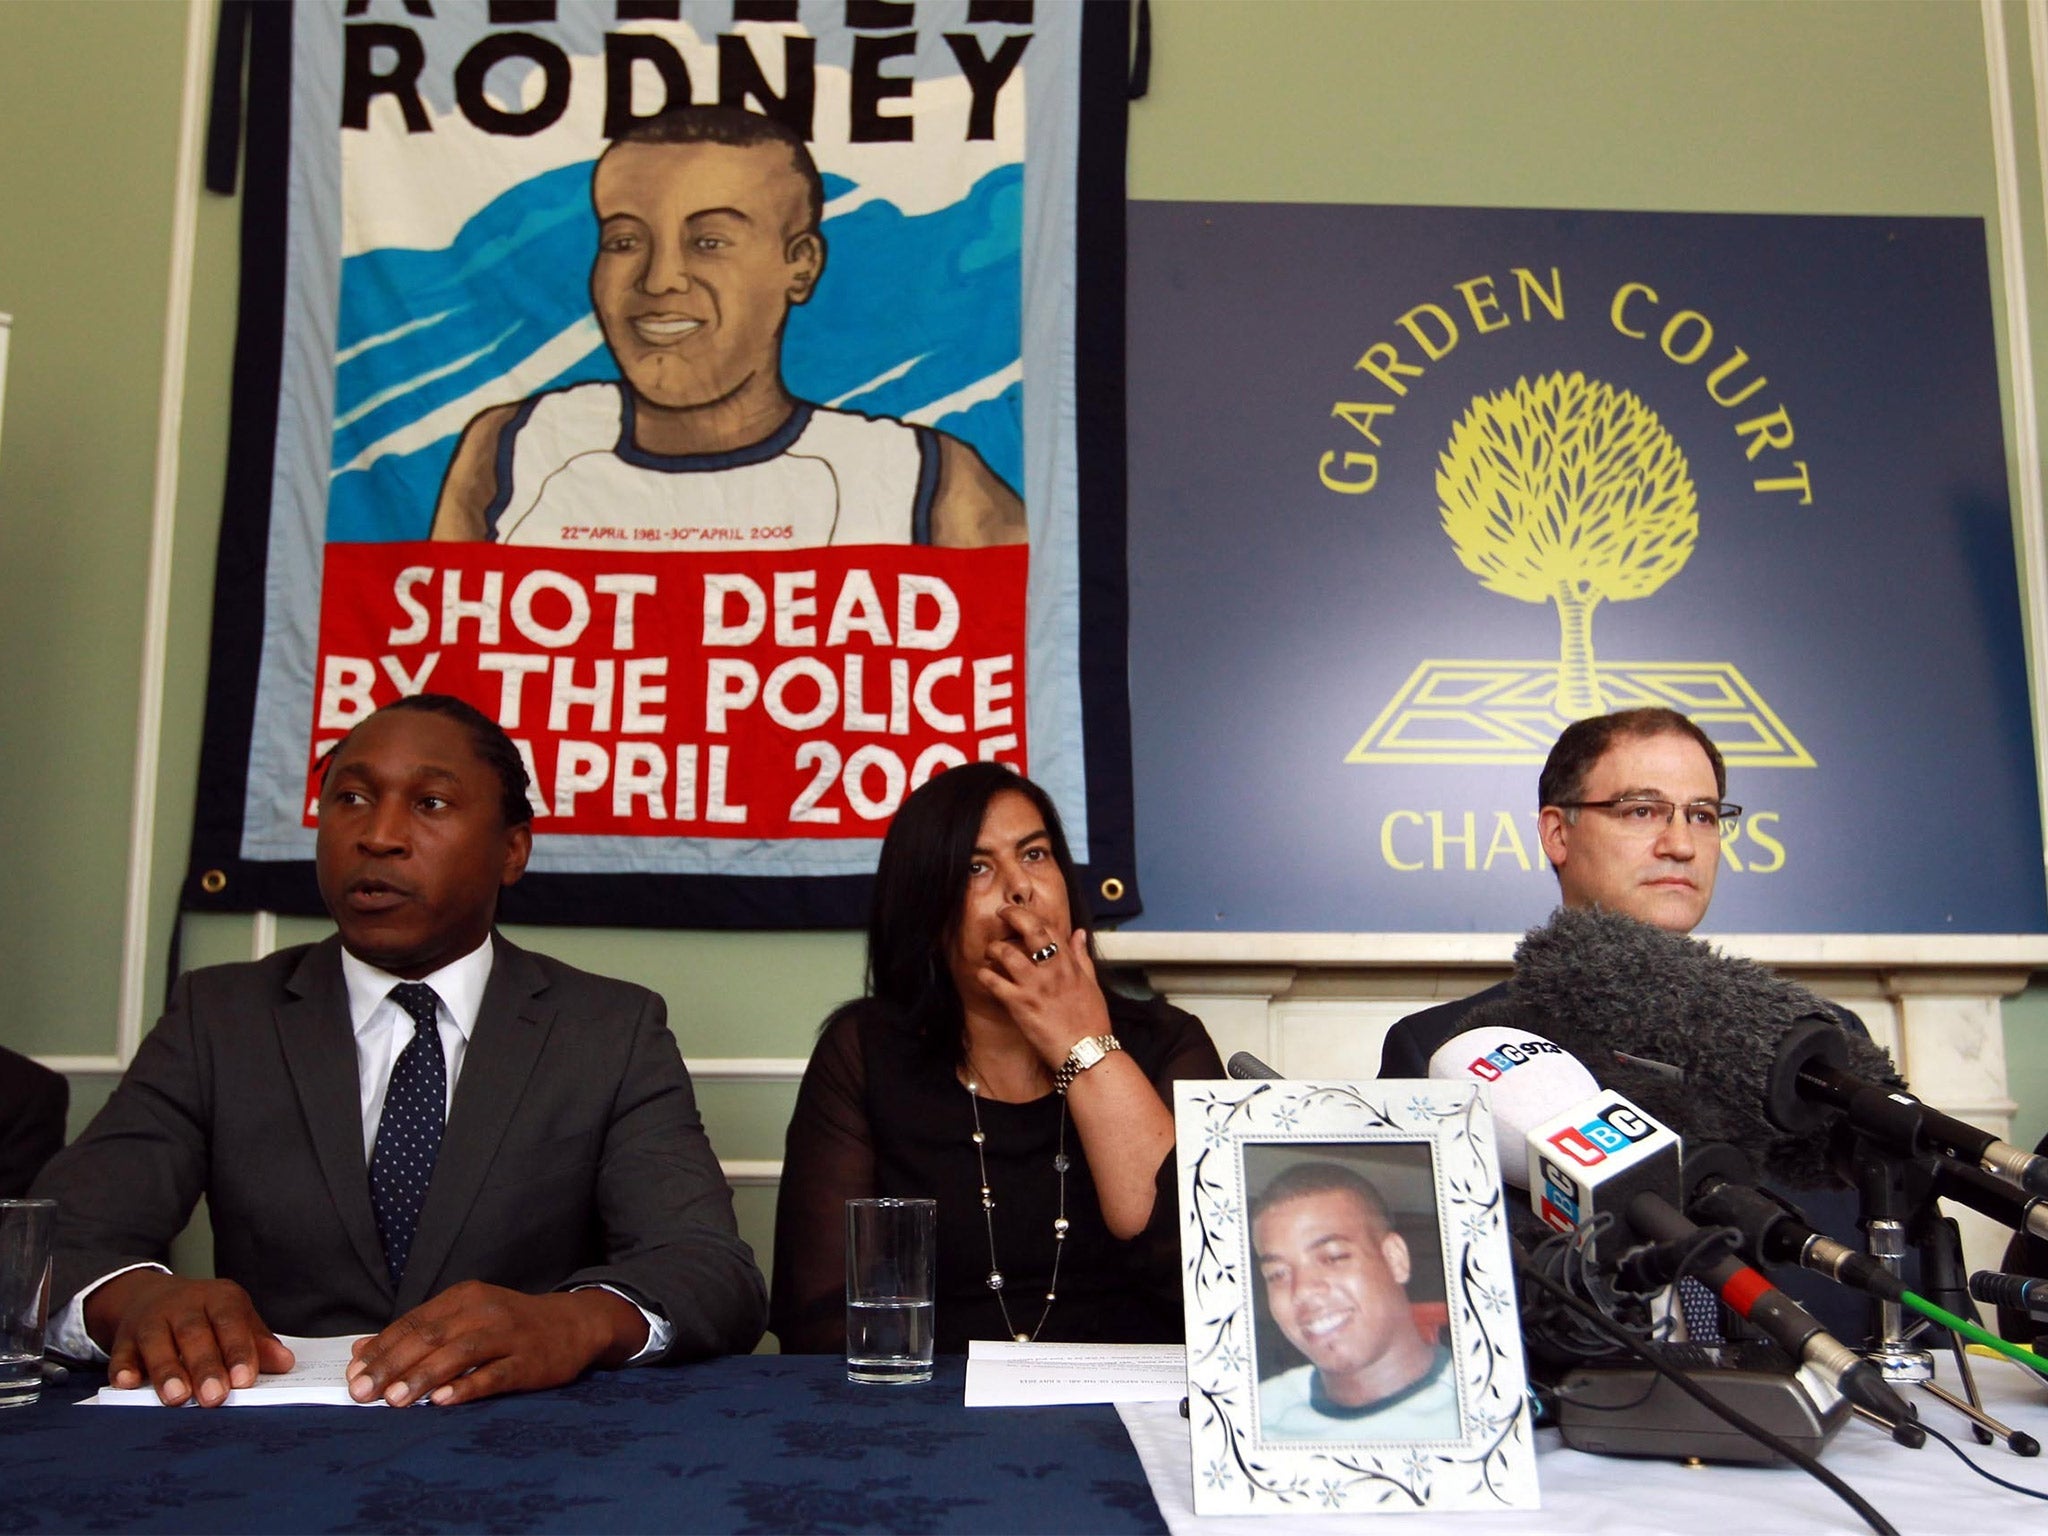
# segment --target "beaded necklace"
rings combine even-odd
[[[1057,1212],[1053,1225],[1055,1245],[1053,1262],[1040,1318],[1029,1334],[1017,1330],[1006,1307],[1004,1277],[996,1253],[992,1214],[995,1202],[988,1179],[985,1157],[985,1135],[979,1117],[979,1081],[971,1075],[965,1084],[970,1100],[974,1128],[971,1136],[980,1176],[980,1195],[989,1248],[989,1270],[985,1282],[995,1294],[1007,1330],[1017,1342],[1034,1342],[1043,1328],[1056,1297],[1057,1274],[1070,1223],[1065,1215],[1066,1176],[1071,1162],[1065,1152],[1066,1104],[1064,1095],[1060,1095],[1060,1114],[1056,1153],[1053,1162],[1058,1178]]]

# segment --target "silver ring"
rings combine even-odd
[[[1049,960],[1058,954],[1059,948],[1058,943],[1049,942],[1040,948],[1030,953],[1029,957],[1034,964],[1041,964]]]

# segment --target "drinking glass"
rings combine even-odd
[[[928,1198],[873,1198],[847,1200],[846,1358],[848,1379],[855,1382],[905,1384],[927,1382],[932,1377],[936,1201]]]
[[[36,1401],[41,1387],[51,1263],[51,1245],[56,1207],[55,1200],[0,1200],[0,1408],[28,1405]]]

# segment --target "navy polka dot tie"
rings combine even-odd
[[[1727,1342],[1721,1323],[1720,1305],[1715,1292],[1695,1276],[1685,1275],[1678,1280],[1678,1293],[1689,1342],[1703,1345],[1719,1345]]]
[[[384,1246],[390,1283],[396,1289],[402,1280],[443,1133],[446,1099],[446,1067],[436,1017],[437,994],[425,984],[406,982],[396,986],[388,996],[414,1018],[415,1035],[398,1057],[391,1074],[369,1168],[370,1190],[375,1220]]]

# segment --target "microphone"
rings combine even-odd
[[[1851,1128],[1909,1158],[1921,1158],[1931,1151],[1953,1157],[2016,1185],[2035,1197],[2048,1196],[2048,1160],[1930,1107],[1903,1087],[1866,1081],[1828,1060],[1825,1050],[1794,1054],[1790,1045],[1775,1066],[1774,1075],[1793,1074],[1793,1091],[1802,1099],[1841,1110]]]
[[[1681,1146],[1678,1136],[1617,1093],[1601,1089],[1528,1132],[1525,1175],[1535,1213],[1554,1230],[1569,1232],[1604,1211],[1617,1213],[1633,1229],[1628,1213],[1634,1200],[1644,1195],[1670,1204],[1665,1195],[1677,1188]]]
[[[1972,1299],[2011,1311],[2021,1312],[2037,1321],[2048,1321],[2048,1280],[1992,1271],[1977,1271],[1968,1277],[1968,1291]]]
[[[1952,1157],[1936,1156],[1931,1162],[1934,1193],[1976,1211],[2016,1231],[2022,1231],[2035,1238],[2048,1240],[2048,1201],[2027,1196],[2002,1179]]]
[[[1686,1214],[1697,1222],[1734,1229],[1741,1234],[1741,1251],[1754,1262],[1768,1266],[1792,1264],[1889,1301],[1902,1302],[1906,1287],[1886,1265],[1811,1228],[1795,1209],[1755,1187],[1746,1160],[1732,1147],[1710,1144],[1688,1155],[1685,1161]]]
[[[1680,1138],[1621,1095],[1601,1088],[1583,1064],[1556,1044],[1528,1029],[1512,1004],[1495,1003],[1473,1010],[1472,1018],[1486,1020],[1447,1041],[1430,1057],[1431,1079],[1482,1083],[1488,1086],[1504,1180],[1529,1193],[1533,1212],[1553,1230],[1569,1233],[1608,1211],[1619,1217],[1631,1194],[1650,1189],[1674,1201],[1679,1198]],[[1598,1258],[1601,1239],[1592,1239]]]
[[[1239,1051],[1231,1056],[1224,1067],[1229,1078],[1239,1080],[1284,1080],[1281,1074],[1249,1052]]]
[[[1868,1040],[1842,1031],[1817,995],[1752,962],[1726,957],[1700,942],[1598,909],[1561,909],[1517,946],[1510,994],[1542,1021],[1544,1033],[1585,1062],[1603,1085],[1627,1094],[1695,1139],[1731,1143],[1774,1183],[1798,1188],[1843,1187],[1825,1129],[1838,1113],[1797,1092],[1797,1065],[1813,1057],[1863,1079],[1898,1082],[1888,1055]],[[1790,1072],[1780,1066],[1781,1046],[1795,1049]]]
[[[1909,1423],[1913,1414],[1873,1365],[1828,1333],[1821,1323],[1757,1271],[1731,1256],[1723,1255],[1703,1265],[1696,1273],[1736,1314],[1753,1325],[1794,1358],[1812,1368],[1844,1398],[1898,1427]],[[1632,1230],[1659,1244],[1703,1240],[1705,1231],[1662,1197],[1646,1190],[1631,1197],[1625,1213]]]
[[[1532,1203],[1545,1223],[1566,1232],[1604,1210],[1619,1214],[1630,1231],[1669,1254],[1698,1250],[1708,1235],[1677,1208],[1681,1188],[1680,1139],[1618,1093],[1600,1088],[1582,1063],[1521,1024],[1512,1004],[1506,1013],[1483,1007],[1471,1015],[1491,1020],[1448,1040],[1430,1059],[1431,1078],[1488,1081],[1499,1135],[1520,1128],[1526,1148],[1519,1163],[1503,1145],[1502,1164],[1509,1181],[1530,1189]],[[1732,1310],[1829,1383],[1840,1395],[1897,1425],[1908,1423],[1911,1413],[1874,1367],[1826,1331],[1819,1321],[1750,1267],[1724,1254],[1697,1272]],[[1568,1108],[1556,1113],[1558,1097],[1567,1097]],[[1642,1267],[1654,1275],[1656,1258]]]
[[[1531,1186],[1526,1176],[1516,1179],[1515,1170],[1527,1168],[1527,1133],[1560,1107],[1597,1093],[1600,1087],[1586,1067],[1559,1045],[1537,1033],[1526,1011],[1510,1001],[1498,1000],[1480,1005],[1468,1014],[1469,1027],[1437,1048],[1428,1062],[1427,1075],[1432,1079],[1484,1084],[1491,1103],[1500,1162],[1505,1176],[1525,1191]]]

